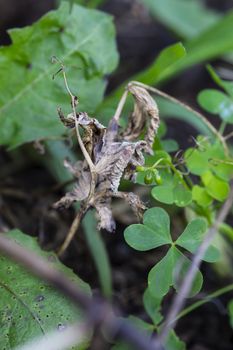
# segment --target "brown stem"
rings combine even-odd
[[[85,205],[82,209],[81,207],[80,209],[76,215],[74,220],[73,221],[69,231],[63,243],[59,249],[57,253],[58,256],[61,256],[68,247],[78,229],[83,218],[90,206],[89,205]]]

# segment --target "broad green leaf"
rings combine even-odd
[[[211,204],[213,200],[211,196],[207,193],[206,189],[198,185],[194,185],[192,189],[192,199],[197,202],[197,204],[205,208],[206,207],[207,207]]]
[[[185,276],[190,266],[191,262],[188,258],[183,255],[175,246],[172,246],[167,253],[164,258],[151,269],[148,276],[148,287],[151,294],[156,298],[160,298],[168,293],[171,286],[175,286],[174,287],[178,292],[183,279]],[[202,284],[203,280],[202,275],[199,270],[197,270],[196,277],[193,283],[191,292],[190,293],[190,297],[196,294],[200,291]]]
[[[155,325],[156,325],[161,322],[161,321],[163,318],[160,311],[161,308],[162,298],[155,298],[150,292],[148,288],[147,288],[144,293],[143,296],[143,301],[144,307],[147,313],[150,317],[154,324]]]
[[[202,2],[198,0],[155,0],[140,0],[150,11],[152,15],[170,29],[182,37],[188,39],[196,36],[202,32],[213,24],[220,18],[219,14],[204,7]]]
[[[220,91],[213,89],[208,89],[201,91],[198,96],[198,101],[201,107],[207,111],[214,114],[219,114],[222,120],[229,123],[233,123],[233,100],[230,98],[224,93]]]
[[[230,323],[232,329],[233,327],[233,300],[231,300],[228,304],[228,309],[229,315],[230,321],[229,319]]]
[[[64,128],[58,118],[56,110],[60,105],[65,111],[70,113],[70,99],[64,86],[62,75],[57,75],[53,81],[52,76],[61,67],[51,64],[51,57],[55,55],[63,61],[67,68],[67,77],[70,88],[74,94],[78,94],[80,102],[80,109],[92,113],[101,101],[104,93],[105,83],[102,77],[111,72],[116,66],[118,58],[115,42],[115,33],[111,17],[96,10],[89,10],[77,5],[73,5],[70,13],[69,3],[63,3],[59,9],[48,13],[32,26],[21,29],[14,29],[9,32],[12,40],[12,45],[0,48],[0,69],[1,73],[0,90],[0,144],[15,146],[38,139],[58,136],[64,133]]]
[[[173,70],[172,75],[176,74],[180,71],[182,71],[189,67],[201,62],[209,60],[220,56],[233,50],[233,42],[231,36],[228,34],[231,33],[233,29],[233,11],[229,11],[225,16],[221,18],[215,23],[195,37],[187,41],[184,45],[187,51],[187,55],[173,66]]]
[[[146,211],[143,217],[143,224],[135,224],[128,226],[124,232],[124,237],[127,243],[133,248],[140,251],[146,251],[166,244],[173,243],[170,234],[170,220],[168,214],[161,208],[151,208]]]
[[[197,218],[197,219],[192,220],[186,227],[184,231],[179,237],[176,241],[176,245],[178,245],[186,249],[192,253],[195,254],[203,241],[204,238],[207,231],[207,224],[206,220],[201,218]],[[218,260],[220,255],[219,256],[219,251],[215,247],[211,245],[208,249],[203,259],[204,260],[208,262],[214,262]]]
[[[33,276],[18,264],[5,257],[0,256],[0,288],[1,292],[0,305],[0,323],[1,327],[0,346],[1,349],[10,350],[31,340],[41,335],[44,335],[53,330],[62,331],[69,323],[76,322],[84,322],[84,317],[80,311],[70,301],[51,286]],[[73,281],[79,285],[85,293],[90,294],[90,288],[69,269],[60,263],[55,254],[41,250],[35,238],[28,236],[17,230],[14,230],[7,233],[8,237],[24,247],[50,261],[51,265],[64,273]],[[83,349],[83,346],[79,346],[77,349]]]
[[[186,52],[184,46],[180,43],[176,43],[162,50],[158,57],[155,60],[148,69],[139,73],[136,78],[138,81],[145,82],[150,85],[154,84],[159,81],[164,79],[163,78],[164,76],[169,75],[170,71],[171,71],[174,64],[186,55]],[[135,77],[132,77],[132,80],[135,80]]]
[[[221,180],[215,176],[209,171],[208,171],[202,175],[201,178],[205,186],[207,193],[215,199],[220,201],[224,201],[228,196],[230,189],[229,184],[226,182],[222,180]]]

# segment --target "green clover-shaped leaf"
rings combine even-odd
[[[163,209],[159,208],[151,208],[146,211],[143,218],[143,224],[135,224],[131,225],[125,230],[124,235],[126,242],[133,248],[140,251],[145,251],[153,249],[162,245],[172,243],[172,239],[170,233],[170,220],[168,215]]]
[[[189,259],[181,252],[180,247],[181,247],[192,253],[196,253],[204,238],[207,231],[207,221],[203,218],[193,219],[187,226],[183,232],[175,242],[172,239],[170,232],[170,220],[168,215],[164,209],[155,207],[150,209],[145,212],[143,220],[143,224],[137,224],[131,225],[125,230],[124,234],[126,242],[133,248],[137,250],[144,251],[150,250],[163,245],[169,245],[170,247],[167,253],[151,270],[148,277],[148,288],[150,294],[156,299],[161,299],[162,296],[166,295],[172,285],[178,292],[182,280],[188,270],[191,263]],[[209,262],[213,262],[219,259],[219,255],[218,250],[214,247],[210,245],[203,259]],[[202,283],[202,275],[198,270],[192,288],[190,295],[194,295],[200,290]],[[157,318],[158,313],[154,314]]]

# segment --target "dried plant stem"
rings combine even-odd
[[[124,106],[128,95],[128,90],[126,90],[123,94],[119,102],[115,113],[113,119],[118,122],[119,120]]]
[[[230,153],[229,152],[225,139],[211,123],[200,113],[196,111],[189,106],[173,97],[163,92],[162,91],[150,86],[136,81],[133,81],[129,84],[131,84],[142,87],[149,91],[158,95],[172,102],[181,106],[187,110],[195,115],[198,119],[202,120],[218,139],[219,139],[223,146],[226,154]]]
[[[64,67],[62,64],[62,71],[66,88],[71,98],[72,109],[76,127],[76,132],[79,145],[88,164],[90,169],[90,172],[92,172],[95,167],[84,145],[81,138],[79,131],[79,127],[78,122],[76,116],[76,99],[74,95],[72,93],[68,85],[68,84]]]
[[[176,321],[177,316],[182,308],[187,297],[190,291],[198,269],[204,256],[214,237],[217,233],[219,227],[222,222],[224,222],[228,214],[232,207],[233,201],[233,181],[231,184],[231,189],[229,197],[223,205],[214,223],[210,228],[207,233],[204,240],[197,251],[193,258],[192,263],[189,270],[188,270],[182,283],[179,292],[174,299],[171,308],[165,321],[159,336],[159,340],[160,344],[163,344],[167,337],[171,328],[174,328]]]
[[[4,234],[0,234],[0,251],[5,255],[24,266],[35,275],[52,285],[60,291],[67,297],[77,306],[82,308],[86,315],[86,322],[91,327],[98,328],[100,325],[110,337],[114,338],[119,337],[131,344],[134,349],[147,350],[160,350],[161,348],[154,345],[146,334],[135,329],[130,323],[116,315],[110,304],[100,299],[91,298],[80,289],[77,284],[73,282],[68,278],[62,272],[55,269],[45,260],[33,253],[27,250],[12,240],[8,239]]]
[[[90,207],[90,205],[85,205],[85,206],[80,208],[80,209],[76,215],[74,220],[73,221],[68,233],[63,243],[57,252],[57,255],[60,256],[62,255],[69,245],[78,229],[83,218],[86,213]]]

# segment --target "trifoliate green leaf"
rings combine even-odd
[[[64,129],[57,116],[57,108],[62,107],[66,112],[70,112],[70,99],[65,88],[62,75],[57,75],[53,81],[51,76],[58,71],[60,66],[51,64],[51,57],[55,55],[64,62],[67,69],[67,77],[70,88],[74,94],[78,95],[80,103],[80,110],[93,113],[97,105],[101,102],[106,84],[102,77],[111,72],[116,66],[118,59],[115,42],[115,33],[111,17],[96,10],[89,10],[74,4],[71,11],[68,3],[63,3],[59,9],[48,13],[32,26],[21,29],[14,29],[9,32],[13,44],[0,48],[0,69],[1,73],[0,90],[0,144],[12,146],[17,146],[23,143],[43,138],[59,136],[64,133]]]
[[[16,263],[5,257],[1,256],[0,259],[0,323],[1,327],[0,348],[9,350],[25,343],[39,336],[44,335],[53,330],[62,331],[69,323],[76,322],[83,322],[85,318],[79,310],[68,299],[47,283],[40,280],[29,273],[22,267]],[[90,294],[90,288],[69,269],[60,263],[55,254],[41,250],[35,238],[28,236],[17,230],[7,232],[7,236],[22,246],[41,256],[51,263],[51,265],[64,273],[73,281],[81,287],[85,293]],[[83,349],[83,346],[79,346],[74,349]]]
[[[133,248],[140,251],[144,251],[148,250],[153,249],[162,245],[171,243],[172,241],[170,233],[170,220],[168,214],[161,208],[151,208],[146,211],[143,218],[143,224],[139,224],[129,225],[124,232],[124,236],[127,243]]]
[[[206,220],[201,218],[197,218],[197,219],[192,220],[186,227],[184,231],[179,237],[176,242],[176,245],[178,245],[186,249],[192,253],[194,254],[196,253],[204,238],[206,233],[207,233],[207,224]],[[214,246],[210,246],[207,251],[203,259],[204,260],[210,262],[214,262],[218,260],[220,255],[219,256],[219,251]]]

